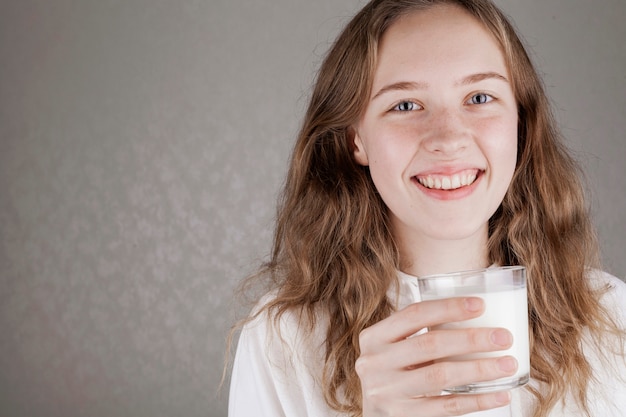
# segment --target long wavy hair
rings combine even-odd
[[[387,209],[374,186],[368,168],[355,163],[352,127],[364,111],[370,95],[377,62],[378,44],[386,30],[401,16],[443,3],[460,6],[484,25],[499,43],[507,64],[518,106],[519,125],[517,167],[509,189],[501,205],[489,222],[489,254],[491,262],[503,265],[525,265],[528,271],[529,313],[531,332],[531,377],[539,382],[539,387],[528,387],[538,400],[535,417],[544,417],[569,391],[588,415],[586,388],[594,376],[581,347],[584,328],[598,341],[607,332],[619,335],[619,330],[599,303],[600,291],[590,287],[587,277],[590,269],[599,266],[598,249],[576,164],[562,144],[542,83],[512,25],[503,13],[489,0],[374,0],[365,6],[348,24],[332,46],[320,68],[305,117],[293,151],[288,173],[279,204],[271,259],[247,283],[265,279],[276,294],[257,314],[267,312],[276,325],[285,312],[296,312],[303,327],[311,333],[320,325],[325,329],[323,388],[326,401],[331,408],[355,416],[362,414],[360,382],[354,368],[359,352],[359,332],[393,313],[394,305],[387,297],[387,291],[397,278],[399,255],[391,232]],[[324,317],[333,319],[330,326]]]

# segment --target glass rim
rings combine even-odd
[[[462,276],[482,274],[491,272],[506,271],[525,271],[527,267],[520,265],[510,265],[508,266],[492,266],[484,268],[466,270],[462,271],[458,271],[446,273],[442,273],[426,275],[417,277],[418,280],[430,280],[442,278],[457,278]]]

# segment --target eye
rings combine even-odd
[[[491,95],[483,93],[479,93],[474,95],[469,99],[470,104],[485,104],[495,99],[491,96]]]
[[[406,112],[413,111],[421,109],[421,106],[414,102],[408,101],[403,101],[394,106],[392,110],[395,111],[402,112]]]

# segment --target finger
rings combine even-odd
[[[408,398],[413,398],[434,392],[439,393],[447,388],[485,381],[490,381],[514,375],[518,366],[517,360],[511,356],[504,356],[496,358],[490,358],[462,361],[445,361],[432,363],[410,370],[392,371],[388,370],[381,372],[380,364],[364,361],[360,357],[356,364],[356,370],[362,380],[362,391],[365,396]]]
[[[462,321],[477,317],[484,311],[484,301],[477,297],[468,297],[464,298],[453,298],[438,300],[432,300],[415,303],[393,314],[361,332],[360,338],[361,348],[392,343],[406,338],[427,327],[450,322]]]
[[[375,392],[372,396],[364,395],[363,399],[364,411],[367,409],[387,409],[387,415],[455,416],[497,408],[508,405],[511,401],[511,395],[509,391],[498,392],[479,394],[475,394],[424,396],[409,398],[399,399],[392,399],[383,392]]]
[[[506,391],[486,394],[472,395],[447,395],[436,397],[428,397],[421,401],[418,408],[423,415],[432,415],[455,416],[464,415],[469,413],[483,411],[508,405],[511,400],[511,393]],[[414,407],[414,411],[418,409]]]
[[[404,373],[399,379],[403,379],[403,395],[414,397],[427,392],[440,392],[446,389],[458,386],[504,378],[514,375],[518,367],[518,361],[513,356],[502,356],[504,357],[480,359],[468,361],[449,362],[439,362]]]
[[[468,328],[470,329],[447,330],[434,330],[414,337],[410,337],[396,343],[389,345],[388,349],[386,366],[393,369],[403,369],[427,362],[449,357],[481,352],[495,352],[510,348],[513,343],[513,336],[509,330],[502,328]]]

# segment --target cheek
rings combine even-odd
[[[508,118],[499,121],[498,123],[488,123],[483,126],[482,131],[482,137],[486,140],[482,143],[490,149],[490,153],[497,157],[497,161],[515,164],[517,157],[517,149],[518,137],[517,118]]]
[[[518,141],[517,120],[504,124],[497,133],[493,135],[492,154],[494,159],[492,163],[498,166],[498,175],[501,179],[506,189],[509,187],[517,165]]]
[[[513,121],[509,122],[506,128],[505,134],[503,135],[502,146],[502,151],[511,165],[511,169],[514,170],[517,162],[518,146],[518,128],[517,117]]]
[[[385,201],[397,194],[402,185],[402,179],[407,168],[410,164],[411,158],[411,154],[406,145],[400,137],[389,132],[385,132],[372,141],[368,143],[368,153],[370,174],[377,189]]]
[[[384,170],[393,167],[397,168],[411,159],[410,156],[414,149],[417,143],[416,138],[417,136],[413,129],[402,126],[386,125],[369,132],[367,143],[368,156],[370,160],[370,166],[373,168],[380,165]]]

